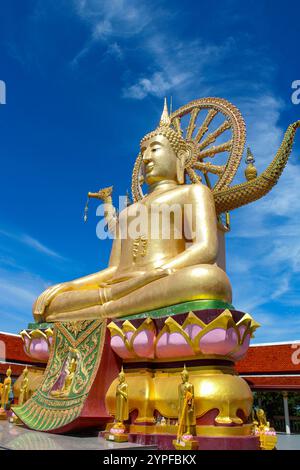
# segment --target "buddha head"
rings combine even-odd
[[[125,382],[125,374],[123,369],[123,365],[121,369],[121,370],[118,376],[119,378],[119,383],[121,384]]]
[[[184,364],[184,368],[181,373],[181,378],[183,383],[189,382],[188,381],[189,377],[188,370],[187,370],[185,365]]]
[[[192,148],[189,143],[184,140],[180,134],[171,127],[171,121],[168,113],[167,104],[165,99],[164,107],[160,122],[158,127],[143,138],[140,145],[144,168],[145,182],[150,185],[165,180],[175,181],[179,184],[184,184],[184,172],[186,165],[192,158]]]

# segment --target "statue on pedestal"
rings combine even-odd
[[[270,427],[270,422],[268,421],[264,410],[259,408],[256,411],[257,420],[254,429],[254,433],[259,437],[260,441],[260,446],[262,450],[273,450],[277,443],[277,436],[274,428]]]
[[[126,382],[125,378],[125,374],[122,366],[122,369],[119,375],[119,383],[116,390],[116,414],[115,419],[117,423],[122,423],[127,420],[128,420],[129,415],[128,406],[128,385]]]
[[[88,195],[105,201],[104,218],[114,239],[108,267],[96,273],[50,287],[43,292],[34,303],[33,312],[36,322],[54,322],[65,348],[56,339],[50,364],[58,364],[55,382],[50,370],[41,392],[60,397],[68,396],[75,370],[74,363],[66,375],[60,373],[66,361],[65,355],[70,337],[80,340],[79,330],[95,322],[94,328],[106,327],[106,319],[118,319],[107,326],[115,333],[111,340],[111,347],[126,364],[126,380],[129,385],[132,409],[138,410],[133,429],[154,423],[155,412],[168,418],[173,417],[178,401],[177,395],[178,373],[169,363],[193,361],[193,386],[189,382],[187,371],[183,371],[180,389],[180,442],[188,441],[187,436],[193,437],[196,415],[199,423],[202,419],[201,435],[210,434],[212,426],[230,440],[232,435],[245,437],[241,442],[252,442],[251,425],[245,426],[252,409],[253,397],[248,384],[236,374],[232,365],[246,353],[251,338],[258,325],[250,316],[233,308],[231,285],[226,273],[224,235],[230,228],[229,211],[259,199],[269,192],[277,182],[287,162],[300,121],[291,124],[274,159],[262,174],[257,175],[252,153],[248,152],[245,183],[230,186],[243,156],[246,135],[244,121],[238,109],[226,100],[215,98],[203,98],[190,102],[169,115],[166,102],[158,126],[141,140],[139,154],[134,165],[132,179],[132,203],[117,213],[112,204],[112,186]],[[76,412],[58,409],[55,425],[48,420],[48,402],[36,394],[32,400],[36,407],[30,410],[30,402],[20,412],[25,422],[39,429],[60,428],[68,422],[76,421],[83,408],[78,407]],[[122,374],[118,381],[110,377],[112,381],[104,399],[111,416],[116,410],[116,422],[113,429],[123,429],[128,411],[127,385]],[[90,382],[95,378],[97,365],[89,370]],[[138,375],[134,372],[138,362],[143,364]],[[151,361],[151,369],[145,366],[146,361]],[[104,348],[110,345],[101,340]],[[85,355],[85,360],[83,366],[90,361]],[[41,411],[45,417],[40,421]]]
[[[232,299],[231,285],[225,271],[220,235],[228,229],[228,224],[223,225],[219,215],[260,198],[269,191],[276,183],[285,165],[291,150],[295,133],[300,121],[289,126],[283,142],[274,160],[262,174],[236,186],[229,187],[241,161],[245,140],[245,125],[239,110],[225,100],[214,98],[206,98],[193,101],[169,116],[166,101],[158,127],[141,140],[140,151],[133,171],[132,190],[134,203],[124,209],[117,219],[113,210],[107,211],[115,221],[114,240],[108,269],[75,280],[50,287],[38,297],[33,307],[33,313],[37,322],[46,322],[121,317],[189,301],[202,300],[216,300],[230,304]],[[145,215],[140,233],[132,235],[125,221],[137,222],[141,212]],[[172,211],[164,211],[154,223],[151,215],[166,205],[170,208],[175,205],[180,211],[180,217],[175,217]],[[211,164],[207,159],[217,156],[224,153],[227,157],[226,165]],[[210,122],[221,117],[224,123],[206,136]],[[190,119],[185,138],[180,125],[180,119],[189,115]],[[209,110],[203,124],[197,127],[197,118],[200,110]],[[216,146],[210,146],[217,138],[229,134],[230,139]],[[142,178],[148,187],[148,194],[144,196],[140,182]],[[166,236],[163,228],[164,222],[170,225],[170,236]],[[152,237],[152,231],[156,229],[156,238]]]
[[[115,421],[109,432],[105,436],[107,440],[113,440],[117,442],[125,442],[128,440],[128,436],[125,432],[125,428],[124,421],[128,420],[129,416],[128,399],[128,385],[126,381],[123,366],[118,376],[119,382],[116,388],[116,405]]]
[[[1,399],[0,419],[7,419],[6,411],[8,407],[10,400],[11,384],[12,380],[11,379],[11,375],[12,371],[10,367],[9,367],[6,372],[6,377],[3,383],[1,398]]]
[[[22,406],[29,398],[29,385],[28,372],[28,368],[27,365],[23,372],[23,379],[21,383],[18,401],[18,406]],[[17,417],[17,416],[13,411],[13,413],[10,419],[10,422],[16,425],[21,425],[23,424],[21,420]]]

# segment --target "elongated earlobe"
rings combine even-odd
[[[185,182],[185,177],[184,173],[185,169],[186,155],[184,151],[180,151],[177,156],[177,161],[176,165],[177,169],[177,180],[179,184],[184,184]]]

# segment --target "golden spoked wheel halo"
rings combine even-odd
[[[202,182],[208,185],[213,192],[228,188],[237,171],[243,154],[246,137],[246,129],[244,120],[239,110],[235,106],[225,99],[212,97],[210,98],[204,98],[192,101],[172,113],[170,117],[174,129],[181,134],[186,141],[191,143],[194,150],[192,159],[187,164],[185,170],[191,182],[196,183]],[[132,176],[132,195],[135,203],[144,196],[140,182],[142,163],[142,158],[140,153],[135,163]],[[217,141],[226,131],[230,131],[231,137],[225,142],[217,143]],[[211,129],[214,119],[222,117],[222,122],[215,130]],[[219,155],[226,155],[226,163],[221,165],[217,163]],[[213,184],[209,178],[209,174],[216,175],[217,181]],[[182,118],[189,120],[185,130],[182,126]],[[209,162],[210,159],[214,159],[214,163]]]

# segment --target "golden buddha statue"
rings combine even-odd
[[[128,436],[126,432],[126,426],[124,425],[124,421],[128,420],[129,416],[128,397],[128,385],[125,379],[125,374],[122,366],[121,371],[118,376],[119,383],[118,383],[116,388],[115,403],[115,420],[112,426],[109,431],[104,434],[105,438],[108,440],[113,440],[116,442],[124,442],[128,441]]]
[[[240,164],[245,144],[245,123],[238,109],[227,101],[219,98],[203,98],[189,103],[169,116],[166,103],[158,127],[142,139],[140,151],[133,172],[133,203],[121,211],[118,217],[109,202],[106,212],[115,223],[108,224],[114,235],[114,240],[109,265],[106,269],[84,277],[50,287],[39,296],[32,309],[36,322],[46,322],[122,317],[190,301],[203,300],[221,301],[230,305],[232,298],[231,285],[225,272],[224,247],[223,238],[228,225],[222,225],[220,215],[264,196],[277,182],[288,159],[300,120],[290,125],[275,158],[261,175],[252,174],[245,183],[229,187]],[[205,160],[229,152],[227,164],[217,165]],[[111,187],[96,193],[88,193],[105,201],[111,201]],[[226,119],[219,127],[207,135],[210,123],[219,116]],[[210,146],[220,135],[232,131],[231,139],[216,146]],[[189,114],[190,118],[185,137],[180,126],[181,118]],[[197,116],[203,109],[209,112],[195,133]],[[143,195],[138,182],[141,172],[149,194]],[[133,234],[129,227],[142,225],[139,235]],[[218,179],[214,186],[209,178],[209,173]],[[169,227],[169,236],[165,236],[164,224]],[[201,171],[206,183],[202,184],[202,178],[195,171]],[[173,210],[174,207],[181,210],[178,218]],[[152,217],[156,212],[158,216],[154,222]],[[141,213],[144,217],[141,225]],[[186,184],[189,177],[191,184]]]
[[[75,357],[72,357],[66,367],[66,373],[63,385],[60,389],[56,390],[52,390],[50,394],[53,396],[58,397],[66,397],[69,395],[72,385],[76,370],[77,366],[77,361]]]
[[[18,405],[22,405],[23,404],[29,399],[29,387],[28,370],[27,365],[23,373],[23,379],[21,384],[19,396]]]
[[[265,411],[262,409],[257,409],[256,414],[258,421],[258,423],[259,429],[268,430],[270,429],[270,424],[266,417]]]
[[[12,380],[11,379],[11,375],[12,371],[10,367],[9,367],[6,372],[6,377],[3,383],[3,386],[1,398],[1,408],[5,410],[9,402],[9,398],[11,389],[11,384]]]
[[[187,142],[171,127],[166,104],[158,128],[143,138],[141,142],[141,153],[144,167],[145,179],[149,192],[143,199],[129,206],[121,212],[108,268],[104,270],[82,278],[48,288],[36,301],[33,308],[34,317],[38,321],[57,321],[120,317],[192,300],[203,299],[216,299],[231,303],[231,287],[227,275],[216,263],[218,251],[217,220],[213,196],[209,188],[202,184],[184,184],[184,173],[186,164],[192,157],[192,146]],[[169,212],[170,236],[166,240],[161,229],[156,239],[151,238],[151,213],[163,205],[177,205],[182,210],[186,231],[190,233],[190,237],[182,235],[182,230]],[[143,208],[147,213],[148,230],[140,240],[131,237],[129,233],[122,233],[122,220],[131,222]],[[186,204],[191,209],[185,212]]]
[[[125,374],[122,366],[122,370],[119,374],[119,382],[116,389],[116,411],[115,420],[117,424],[124,423],[122,422],[128,420],[129,416],[128,401],[128,385],[126,382],[125,378]]]
[[[194,404],[194,387],[189,381],[189,375],[185,365],[181,373],[181,377],[182,381],[178,388],[179,406],[178,414],[179,418],[179,424],[178,435],[184,434],[189,435],[193,434],[193,430],[192,427],[196,425],[196,420]]]

